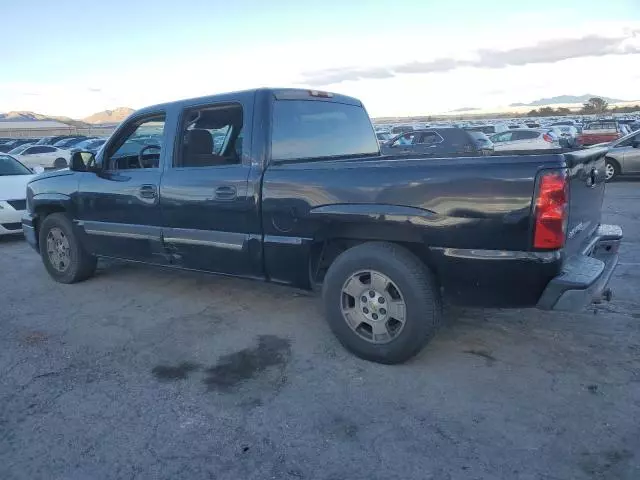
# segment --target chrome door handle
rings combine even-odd
[[[149,199],[153,199],[157,197],[157,187],[154,185],[142,185],[139,190],[140,194],[141,197],[144,198]]]
[[[215,199],[220,200],[235,200],[237,193],[236,187],[226,185],[228,186],[220,186],[215,189]]]

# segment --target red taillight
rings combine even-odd
[[[543,140],[550,143],[554,143],[552,142],[554,141],[551,135],[545,133],[544,135],[543,133]]]
[[[568,213],[568,204],[569,200],[568,181],[566,174],[554,172],[543,174],[540,179],[538,193],[535,206],[534,245],[535,249],[558,249],[564,246]]]

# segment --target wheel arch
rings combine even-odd
[[[336,258],[343,252],[357,245],[377,241],[399,244],[409,250],[435,272],[435,266],[431,258],[428,246],[424,241],[429,229],[425,223],[433,219],[436,213],[415,207],[410,207],[380,204],[370,204],[366,205],[334,205],[310,211],[312,216],[323,217],[323,227],[314,235],[309,254],[309,270],[312,287],[322,283],[324,275]]]
[[[618,175],[623,173],[622,162],[613,156],[607,155],[605,157],[605,162],[609,162],[613,164],[617,167],[617,171]]]
[[[33,214],[33,225],[35,232],[36,241],[38,241],[39,235],[39,229],[42,222],[47,216],[53,213],[64,213],[69,211],[71,204],[71,199],[68,195],[53,193],[43,193],[34,195],[30,200],[31,207]]]

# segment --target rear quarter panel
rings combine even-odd
[[[528,251],[531,246],[531,211],[535,180],[539,169],[563,166],[562,155],[506,155],[490,157],[424,158],[383,157],[378,159],[272,165],[265,171],[262,189],[262,211],[265,269],[272,280],[308,288],[310,254],[323,240],[341,238],[409,242],[419,250],[419,255],[435,269],[445,289],[455,296],[472,304],[496,305],[496,300],[509,299],[515,305],[535,303],[545,285],[558,271],[558,256],[544,267],[544,273],[529,260],[505,262],[504,251]],[[485,255],[487,250],[497,252],[489,258]],[[514,285],[515,275],[523,281]],[[498,281],[487,281],[488,275]]]

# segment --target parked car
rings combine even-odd
[[[472,133],[462,129],[451,127],[446,128],[433,128],[422,130],[417,130],[397,136],[385,144],[381,146],[381,152],[386,155],[428,154],[432,156],[447,156],[463,154],[473,154],[484,155],[488,154],[488,145],[485,147],[479,147],[478,141],[473,137]]]
[[[502,124],[490,124],[486,125],[477,125],[465,128],[465,130],[472,131],[478,131],[483,133],[490,137],[491,135],[502,132],[509,131],[509,129],[506,125]]]
[[[619,126],[620,131],[623,136],[625,136],[629,134],[633,131],[628,124],[622,123],[620,123]]]
[[[12,150],[22,145],[26,145],[31,144],[36,142],[38,140],[22,139],[17,139],[10,141],[0,144],[0,153],[7,153]]]
[[[389,141],[394,136],[389,133],[385,132],[377,132],[376,135],[379,144],[381,145]]]
[[[6,154],[0,154],[0,235],[22,233],[22,226],[21,219],[26,209],[26,188],[27,184],[34,176],[32,171],[13,157]]]
[[[75,135],[57,135],[59,136],[54,136],[44,137],[37,141],[35,145],[53,145],[57,142],[64,139],[73,138],[78,137]]]
[[[489,138],[493,143],[495,151],[526,150],[536,150],[557,149],[561,148],[559,138],[551,131],[547,129],[519,129],[493,135]]]
[[[640,131],[636,131],[624,137],[612,142],[607,145],[609,149],[605,159],[606,161],[606,179],[609,181],[620,175],[627,174],[640,174]]]
[[[81,142],[85,141],[89,137],[83,136],[76,136],[78,137],[73,137],[60,140],[53,144],[53,146],[63,149],[69,149]]]
[[[78,151],[88,151],[92,153],[96,154],[99,148],[106,142],[106,138],[91,138],[78,143],[71,148],[71,152]]]
[[[477,148],[483,155],[491,155],[494,151],[494,145],[487,135],[481,132],[473,131],[468,131],[469,135],[473,138]]]
[[[614,121],[605,120],[607,121],[602,121],[590,122],[584,127],[582,132],[578,137],[578,144],[586,146],[606,142],[615,141],[623,136],[620,130],[618,123]]]
[[[620,227],[601,225],[601,207],[605,191],[604,170],[606,149],[587,149],[567,154],[510,155],[435,159],[417,154],[406,157],[382,157],[367,113],[358,99],[323,92],[293,89],[259,89],[163,104],[138,110],[118,127],[98,154],[75,152],[69,170],[42,173],[27,185],[28,211],[22,219],[26,239],[40,254],[47,272],[56,282],[72,283],[87,279],[95,273],[97,257],[105,256],[151,264],[265,280],[312,290],[321,286],[327,322],[345,347],[363,358],[384,363],[403,362],[417,353],[435,333],[440,322],[442,294],[452,302],[473,305],[572,310],[611,297],[607,285],[617,262],[622,233]],[[120,152],[131,137],[151,125],[165,130],[158,145],[142,145],[139,151]],[[221,149],[214,149],[211,131],[228,130]]]
[[[553,132],[559,139],[560,145],[563,148],[573,148],[578,146],[578,131],[576,127],[571,125],[560,125],[556,126],[549,127],[549,130]]]
[[[35,145],[29,146],[18,154],[10,153],[25,165],[31,168],[38,166],[48,169],[61,169],[67,167],[70,159],[70,152],[50,145]]]
[[[393,135],[404,134],[402,133],[412,132],[415,128],[411,125],[397,125],[399,126],[394,126],[390,129],[390,133]]]

